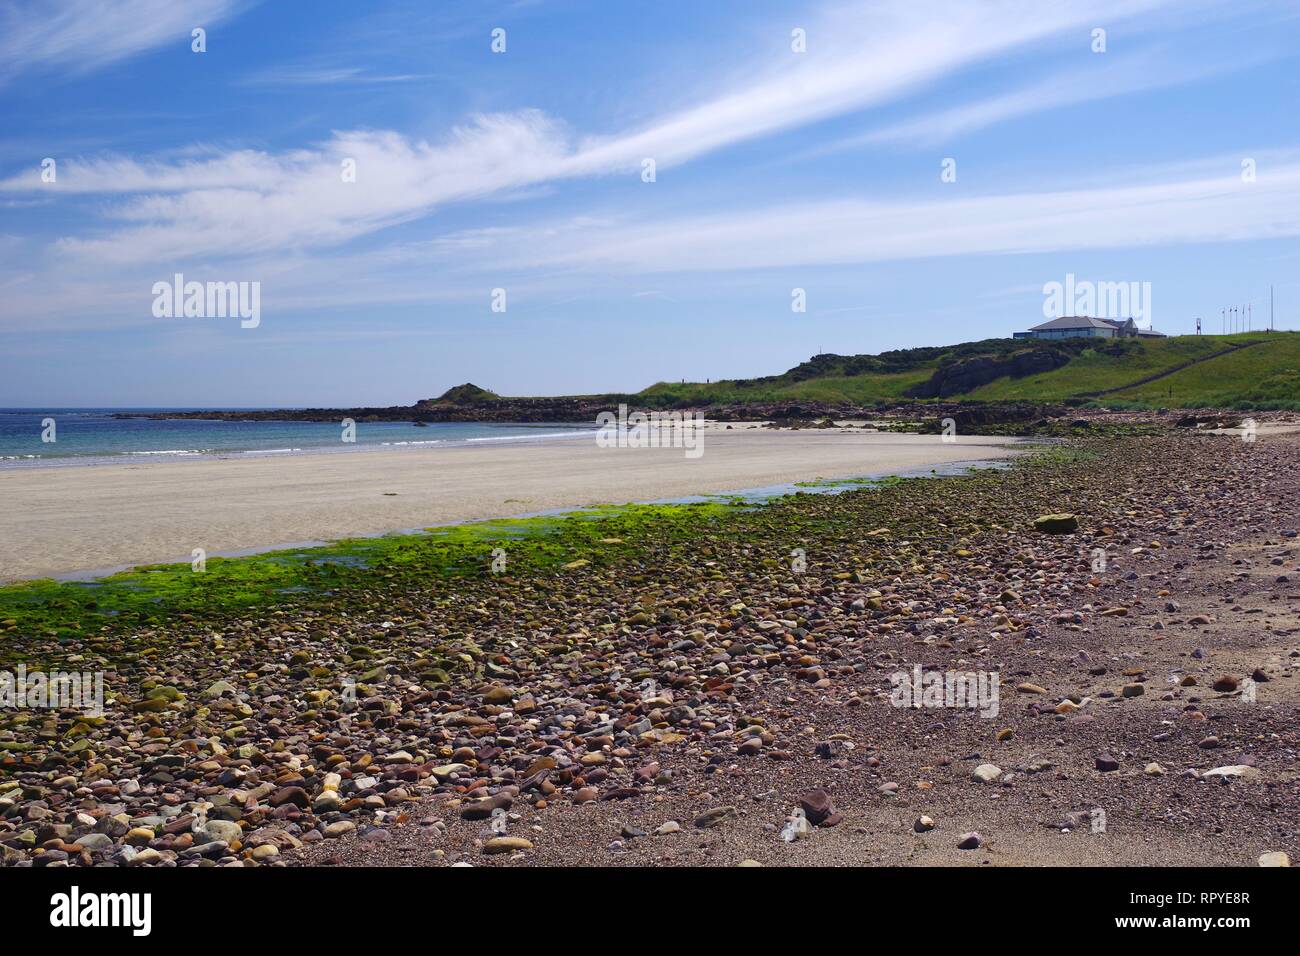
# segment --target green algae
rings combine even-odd
[[[283,611],[305,602],[326,602],[343,611],[371,608],[383,595],[414,592],[466,575],[521,580],[585,566],[633,566],[659,548],[692,542],[709,535],[741,536],[778,530],[794,539],[820,536],[831,524],[823,513],[800,510],[798,500],[819,496],[798,491],[758,502],[739,495],[712,496],[703,502],[653,504],[599,505],[573,511],[428,528],[420,532],[338,540],[321,546],[292,548],[233,558],[209,557],[204,572],[195,572],[189,563],[144,565],[90,582],[59,582],[47,579],[0,586],[0,662],[12,655],[4,639],[25,634],[52,636],[73,641],[103,632],[131,635],[132,629],[184,622],[215,626],[270,610]],[[916,484],[954,480],[948,476],[896,477],[820,479],[791,486],[847,494],[903,491]],[[1012,469],[1069,466],[1095,457],[1095,453],[1067,444],[1043,445],[1008,463]],[[996,480],[1008,464],[994,469],[969,469],[961,479]]]
[[[887,476],[885,477],[854,477],[834,479],[817,478],[813,480],[793,483],[796,488],[840,489],[845,488],[882,488],[906,479],[896,476]]]
[[[501,548],[506,560],[497,566],[504,575],[529,573],[579,560],[597,563],[631,549],[649,536],[690,536],[734,507],[726,501],[696,504],[602,505],[570,512],[430,528],[422,532],[344,539],[316,547],[288,549],[232,558],[209,557],[204,571],[195,571],[189,563],[143,565],[90,582],[43,579],[0,586],[0,634],[31,633],[73,637],[108,628],[115,630],[162,624],[172,619],[218,621],[268,607],[279,607],[299,599],[429,584],[441,578],[493,574],[493,551]]]

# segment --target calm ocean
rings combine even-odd
[[[342,423],[323,422],[117,419],[114,412],[182,411],[186,409],[0,409],[0,468],[39,466],[43,464],[87,464],[136,458],[141,460],[246,455],[269,455],[313,451],[354,451],[367,448],[452,445],[485,442],[541,440],[568,436],[594,429],[594,425],[556,424],[433,423],[421,428],[406,422],[356,423],[355,445],[342,443]],[[45,419],[54,419],[54,442],[43,441]]]

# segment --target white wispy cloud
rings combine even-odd
[[[342,132],[320,147],[289,154],[240,153],[158,167],[122,162],[76,166],[58,182],[91,192],[132,192],[110,211],[119,225],[104,237],[65,237],[55,244],[64,252],[101,262],[162,261],[190,255],[228,254],[305,247],[328,247],[423,214],[444,203],[489,195],[538,181],[540,169],[554,169],[565,161],[564,139],[554,123],[538,112],[481,116],[436,145],[412,141],[392,132]],[[132,183],[151,182],[150,192],[138,195]],[[355,182],[344,177],[353,163]]]
[[[653,297],[654,276],[710,272],[713,283],[779,268],[818,269],[948,257],[1122,250],[1195,243],[1228,243],[1300,237],[1300,151],[1260,155],[1255,182],[1243,182],[1236,156],[1212,156],[1174,166],[1155,166],[1135,173],[1141,185],[1117,182],[1085,189],[1021,191],[947,199],[876,200],[864,196],[676,216],[589,216],[454,233],[428,241],[395,243],[362,251],[288,256],[249,254],[219,272],[264,282],[264,307],[280,312],[421,304],[478,305],[487,313],[491,288],[507,286],[514,314],[518,303],[555,300],[579,291],[624,289],[631,296]],[[0,280],[9,309],[0,327],[51,317],[51,328],[102,327],[106,314],[127,315],[126,324],[149,325],[150,285],[164,276],[148,265],[87,269],[53,285],[39,262],[11,281]],[[13,258],[31,262],[21,248]]]
[[[838,196],[833,200],[791,203],[756,209],[660,218],[627,218],[599,224],[544,223],[535,227],[474,234],[474,243],[460,250],[465,261],[476,261],[493,270],[557,269],[638,274],[833,266],[951,256],[1035,253],[1069,250],[1120,249],[1166,244],[1245,241],[1300,236],[1300,159],[1293,155],[1279,162],[1261,162],[1255,182],[1243,182],[1238,157],[1220,157],[1200,164],[1219,171],[1190,178],[1159,179],[1159,170],[1150,170],[1143,185],[1113,185],[1087,189],[1028,191],[943,199],[881,201],[867,197]]]
[[[1231,58],[1221,55],[1189,60],[1185,54],[1177,55],[1165,50],[1149,48],[1130,54],[1111,54],[1086,68],[1058,72],[1042,80],[1007,92],[915,117],[833,143],[804,155],[827,154],[868,145],[903,143],[923,147],[950,142],[964,135],[1017,118],[1076,105],[1183,85],[1232,71],[1252,68],[1268,58],[1260,52]]]
[[[1166,6],[1166,0],[1101,0],[1094,2],[1003,0],[974,4],[952,0],[926,3],[904,2],[832,5],[809,22],[807,54],[784,56],[695,107],[662,117],[640,130],[586,139],[572,163],[589,172],[630,167],[645,157],[654,157],[660,166],[682,162],[723,147],[891,102],[963,69],[1071,30],[1082,30],[1102,18],[1119,22]]]
[[[643,157],[654,157],[662,169],[738,143],[898,100],[927,85],[1064,32],[1086,39],[1088,26],[1161,8],[1162,0],[1066,4],[997,0],[972,11],[949,2],[925,10],[900,2],[842,5],[809,22],[809,53],[731,75],[725,83],[702,77],[698,104],[609,136],[585,136],[534,109],[472,117],[432,142],[388,130],[343,131],[300,149],[274,152],[207,146],[155,157],[97,156],[61,159],[57,184],[43,184],[35,167],[0,181],[0,193],[24,201],[93,200],[89,216],[50,246],[28,238],[0,268],[0,326],[101,327],[106,322],[149,324],[149,287],[177,262],[265,283],[264,305],[278,310],[485,302],[488,289],[509,282],[513,308],[532,289],[551,297],[627,279],[638,284],[623,294],[651,297],[656,274],[710,270],[719,274],[793,266],[828,267],[934,257],[1129,248],[1154,244],[1237,241],[1300,235],[1300,157],[1261,155],[1257,183],[1241,183],[1237,157],[1213,157],[1172,166],[1126,170],[1108,182],[1073,178],[1073,190],[1042,188],[973,196],[962,185],[939,199],[880,198],[858,189],[806,201],[669,215],[651,207],[643,215],[593,210],[558,221],[453,232],[422,243],[351,242],[362,236],[425,216],[450,203],[499,199],[565,180],[637,171]],[[1069,74],[1055,74],[992,100],[978,101],[877,134],[922,139],[1042,109],[1074,97]],[[1118,58],[1105,89],[1131,89],[1146,82],[1136,61]],[[343,181],[346,160],[356,161],[356,182]],[[1178,71],[1177,78],[1196,76],[1199,67]]]
[[[279,65],[255,72],[239,80],[238,84],[244,86],[319,86],[351,84],[360,86],[404,83],[432,79],[436,74],[398,73],[378,73],[363,67],[351,66],[288,64]]]
[[[918,4],[908,1],[836,3],[808,20],[808,53],[785,51],[758,66],[736,71],[725,84],[704,79],[698,105],[662,116],[638,128],[604,136],[575,136],[562,122],[533,110],[476,117],[433,145],[392,131],[337,132],[328,142],[285,153],[230,151],[209,156],[162,159],[96,158],[62,163],[57,185],[42,184],[37,169],[0,181],[0,191],[133,194],[105,208],[111,224],[96,234],[67,236],[58,243],[62,251],[112,262],[146,261],[183,255],[243,254],[251,249],[326,247],[426,214],[444,204],[559,180],[634,171],[649,157],[662,169],[743,142],[888,102],[961,69],[1068,31],[1083,31],[1100,18],[1115,23],[1166,6],[1172,0],[992,0],[976,5],[955,0]],[[339,163],[356,159],[357,182],[342,183]]]
[[[0,6],[0,85],[24,73],[58,71],[77,76],[169,43],[188,50],[194,27],[208,28],[250,7],[255,0],[41,0],[11,0]]]

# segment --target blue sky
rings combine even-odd
[[[259,3],[252,0],[19,0],[0,6],[0,406],[239,406],[405,404],[468,380],[509,395],[639,389],[656,381],[775,374],[820,351],[862,353],[1004,335],[1042,321],[1043,284],[1066,279],[1151,283],[1151,323],[1169,334],[1191,333],[1198,314],[1217,332],[1221,307],[1250,302],[1261,326],[1274,284],[1279,327],[1300,328],[1300,8],[1289,2],[1194,0],[1069,0],[610,3],[593,0]],[[179,272],[188,280],[261,283],[261,320],[154,317],[152,285]],[[791,311],[792,289],[806,290],[807,312]],[[206,52],[191,51],[193,28],[206,30]],[[506,290],[506,312],[491,311],[493,289]],[[42,181],[43,159],[55,159],[56,180]],[[941,180],[943,160],[955,160],[956,181]],[[505,30],[505,52],[491,50],[496,28]]]

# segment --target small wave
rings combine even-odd
[[[582,430],[575,430],[562,433],[551,433],[535,435],[499,436],[466,438],[465,441],[470,442],[524,441],[545,438],[571,437],[585,434]]]
[[[381,442],[385,446],[392,446],[396,447],[405,446],[431,445],[444,443],[444,440],[422,440],[418,441]]]
[[[246,450],[241,453],[245,455],[259,455],[282,454],[301,452],[302,448],[283,448],[281,449],[268,449]]]
[[[167,455],[178,456],[186,456],[206,454],[211,453],[211,449],[174,449],[170,450],[132,451],[118,453],[125,455],[135,456],[139,455],[144,456],[163,456]]]

